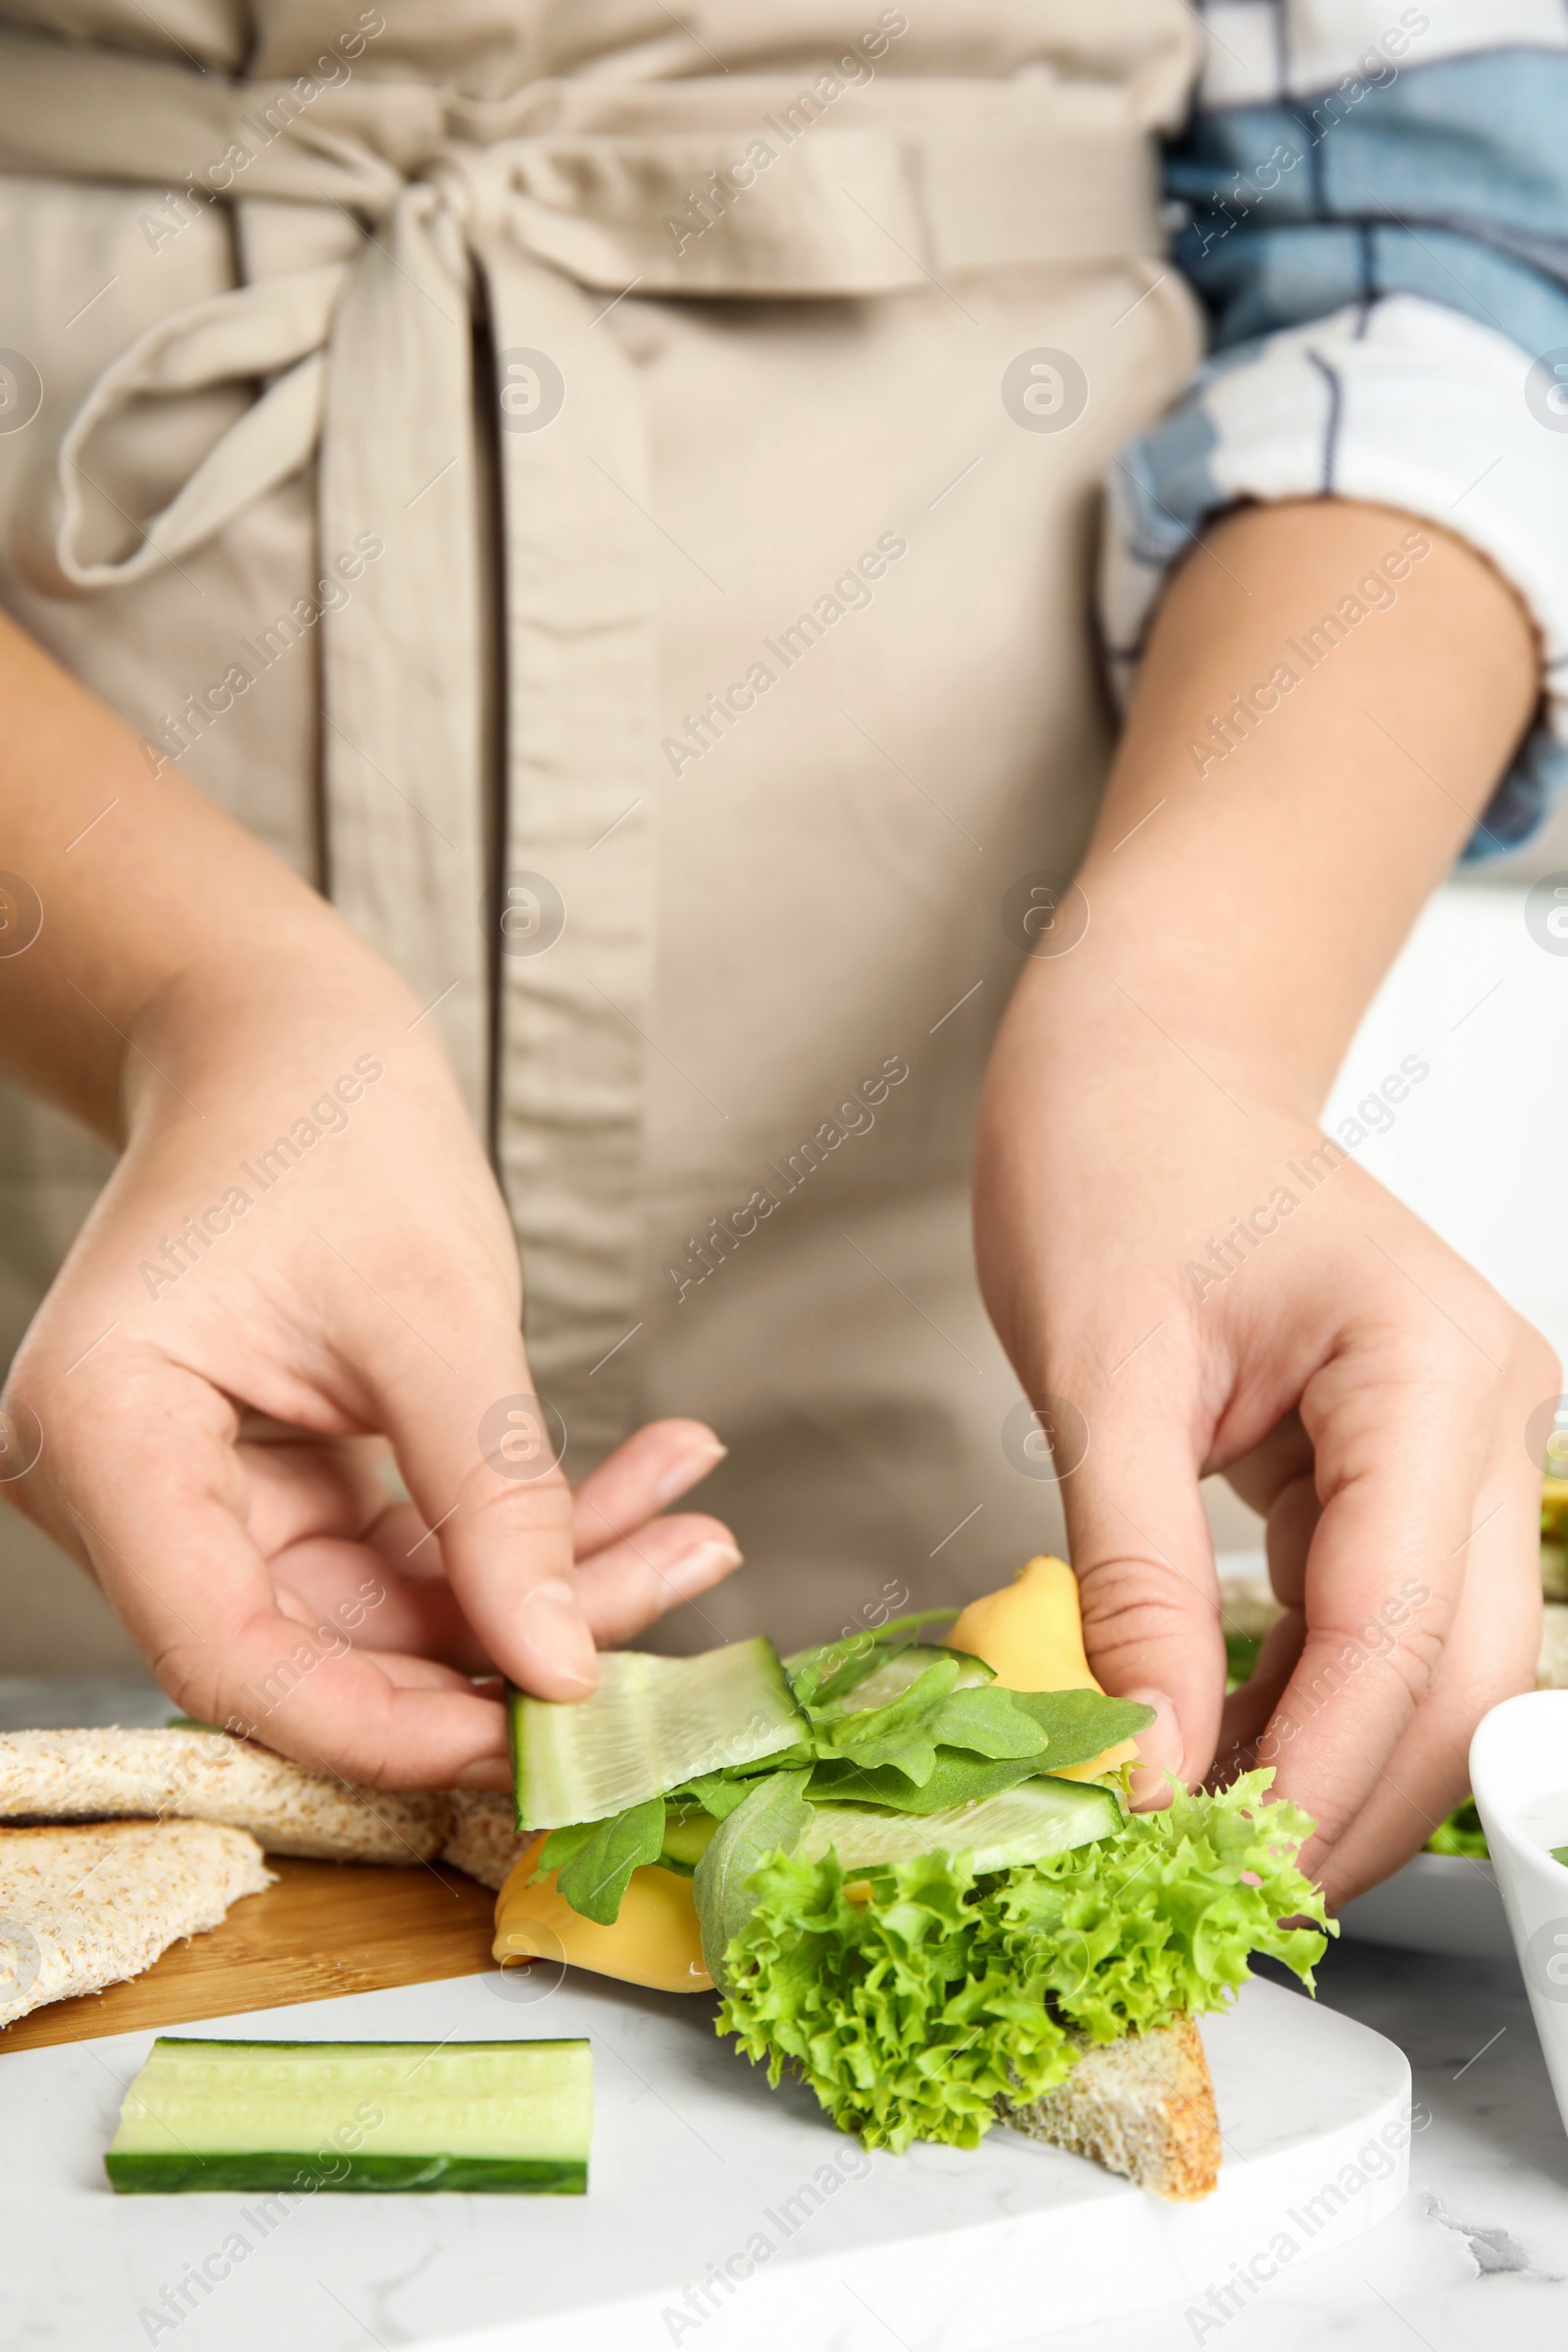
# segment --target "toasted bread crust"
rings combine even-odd
[[[441,1856],[442,1861],[461,1870],[488,1887],[499,1890],[527,1846],[537,1841],[535,1833],[520,1837],[515,1830],[515,1806],[513,1797],[489,1791],[454,1790],[450,1797],[451,1813],[450,1826]]]
[[[1033,2138],[1089,2157],[1166,2200],[1194,2201],[1209,2195],[1217,2183],[1220,2142],[1210,2076],[1198,2027],[1190,2017],[1181,2017],[1165,2028],[1127,2035],[1109,2045],[1085,2042],[1070,2074],[1057,2088],[1024,2107],[1001,2103],[1002,2119]]]

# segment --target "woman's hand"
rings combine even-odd
[[[133,1036],[129,1145],[17,1359],[7,1404],[42,1430],[40,1461],[10,1493],[95,1576],[166,1688],[192,1716],[240,1728],[304,1760],[380,1786],[505,1785],[503,1711],[468,1679],[495,1668],[553,1698],[584,1695],[597,1678],[594,1642],[618,1643],[729,1570],[739,1557],[724,1528],[707,1517],[656,1515],[711,1468],[723,1449],[701,1424],[673,1421],[645,1428],[569,1494],[518,1336],[521,1288],[509,1220],[439,1051],[401,988],[362,948],[327,932],[309,973],[200,968],[152,1007]],[[414,1500],[393,1498],[387,1439]]]
[[[1319,1825],[1307,1861],[1337,1902],[1403,1861],[1465,1793],[1468,1737],[1485,1709],[1531,1683],[1540,1635],[1539,1470],[1526,1451],[1527,1417],[1559,1384],[1552,1352],[1481,1278],[1316,1128],[1194,1040],[1212,1080],[1177,1047],[1194,1033],[1160,1006],[1168,1038],[1130,1003],[1062,1032],[1044,993],[1017,1001],[992,1072],[978,1219],[986,1297],[1030,1396],[1052,1418],[1090,1658],[1108,1688],[1157,1707],[1139,1780],[1143,1802],[1166,1800],[1166,1769],[1191,1783],[1257,1761],[1276,1765],[1275,1793],[1301,1802]],[[1285,1608],[1250,1683],[1225,1702],[1226,1661],[1214,1565],[1197,1482],[1218,1470],[1267,1521],[1270,1578]]]
[[[1111,1690],[1148,1697],[1159,1716],[1143,1742],[1142,1802],[1161,1802],[1164,1769],[1194,1783],[1256,1756],[1319,1825],[1306,1858],[1338,1902],[1413,1852],[1465,1790],[1467,1740],[1482,1711],[1531,1682],[1539,1636],[1539,1467],[1527,1453],[1526,1422],[1561,1378],[1543,1339],[1317,1126],[1320,1108],[1358,1019],[1416,912],[1486,804],[1535,700],[1535,651],[1525,614],[1480,557],[1404,515],[1330,501],[1234,514],[1177,576],[1160,614],[1095,840],[1060,922],[1033,945],[988,1072],[978,1144],[975,1231],[986,1299],[1031,1400],[1051,1418],[1091,1661]],[[1217,1470],[1267,1519],[1270,1574],[1285,1610],[1247,1688],[1224,1705],[1225,1651],[1199,1478]],[[1348,612],[1328,655],[1308,668],[1301,642],[1320,615]]]
[[[739,1557],[725,1528],[703,1516],[659,1517],[723,1451],[702,1425],[669,1420],[635,1435],[571,1493],[558,1464],[560,1427],[537,1405],[519,1333],[520,1278],[509,1218],[432,1030],[402,984],[335,913],[173,772],[152,778],[128,732],[8,624],[0,623],[0,841],[44,919],[0,951],[0,1050],[16,1074],[120,1143],[124,1152],[19,1353],[6,1393],[7,1494],[92,1573],[171,1694],[194,1716],[252,1732],[279,1750],[366,1783],[404,1788],[506,1785],[504,1710],[470,1679],[496,1669],[546,1697],[585,1695],[597,1678],[595,1642],[619,1642],[729,1571]],[[387,1485],[388,1440],[412,1501]]]

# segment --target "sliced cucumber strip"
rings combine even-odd
[[[976,1871],[994,1871],[1037,1861],[1112,1834],[1121,1825],[1122,1812],[1114,1794],[1103,1787],[1040,1778],[995,1795],[942,1813],[921,1815],[876,1813],[859,1806],[819,1805],[804,1828],[796,1851],[805,1859],[819,1860],[832,1848],[846,1869],[906,1862],[937,1850],[970,1853]]]
[[[703,1774],[762,1760],[810,1736],[772,1642],[759,1636],[687,1659],[619,1650],[603,1655],[600,1686],[586,1701],[550,1703],[512,1690],[509,1706],[519,1832],[584,1824],[617,1815]]]
[[[117,2192],[311,2189],[585,2192],[592,2124],[591,2049],[587,2039],[430,2043],[247,2041],[161,2036],[128,2090],[105,2166]]]
[[[672,1811],[667,1817],[659,1860],[667,1867],[686,1872],[694,1870],[719,1825],[713,1817],[706,1812],[676,1813]]]

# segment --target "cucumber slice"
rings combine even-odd
[[[878,1813],[859,1806],[817,1805],[795,1849],[802,1858],[818,1861],[832,1848],[846,1869],[903,1863],[938,1850],[969,1853],[978,1872],[994,1871],[1030,1863],[1108,1836],[1121,1826],[1122,1811],[1113,1792],[1103,1787],[1039,1778],[998,1794],[942,1813],[923,1815]]]
[[[760,1637],[684,1659],[622,1650],[602,1656],[600,1686],[586,1701],[550,1703],[511,1690],[509,1703],[519,1833],[608,1819],[703,1774],[757,1762],[810,1738],[773,1643]]]
[[[658,1859],[663,1865],[689,1875],[695,1868],[719,1826],[718,1821],[705,1811],[667,1813],[662,1849]]]
[[[444,2043],[246,2041],[160,2036],[126,2095],[105,2168],[116,2192],[316,2190],[434,2190],[585,2193],[592,2124],[591,2049],[586,2039]]]

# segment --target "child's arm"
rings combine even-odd
[[[1092,1661],[1113,1690],[1167,1694],[1145,1753],[1196,1782],[1238,1744],[1251,1746],[1321,1825],[1312,1858],[1336,1900],[1384,1874],[1423,1841],[1466,1788],[1466,1741],[1481,1711],[1531,1681],[1539,1625],[1539,1470],[1525,1450],[1528,1414],[1560,1386],[1552,1351],[1473,1271],[1338,1149],[1324,1152],[1316,1119],[1356,1022],[1420,907],[1461,847],[1528,719],[1538,691],[1533,632],[1515,597],[1478,555],[1403,514],[1333,500],[1234,513],[1188,561],[1168,593],[1080,885],[1091,919],[1078,946],[1027,963],[995,1051],[980,1126],[976,1234],[988,1302],[1032,1399],[1063,1398],[1087,1423],[1088,1452],[1062,1486]],[[1224,1657],[1199,1477],[1218,1469],[1268,1518],[1271,1572],[1288,1613],[1222,1729]],[[1347,631],[1310,665],[1305,632],[1375,573],[1394,596]],[[1194,752],[1240,693],[1255,708],[1223,759]],[[1298,673],[1294,689],[1253,697],[1281,663]],[[1081,904],[1064,911],[1063,945],[1083,922]]]
[[[7,1390],[8,1495],[92,1572],[172,1694],[197,1718],[252,1728],[271,1745],[362,1780],[405,1787],[505,1784],[503,1711],[467,1680],[490,1662],[549,1696],[580,1693],[596,1675],[592,1636],[618,1642],[726,1571],[739,1555],[716,1521],[652,1516],[707,1472],[722,1449],[699,1424],[667,1421],[631,1438],[573,1496],[521,1424],[481,1454],[481,1425],[532,1388],[519,1335],[519,1273],[508,1215],[428,1022],[393,974],[337,914],[175,773],[152,779],[133,736],[15,628],[0,619],[0,1055],[10,1072],[125,1149],[20,1352]],[[415,1504],[393,1505],[361,1441],[369,1432],[391,1437]]]

